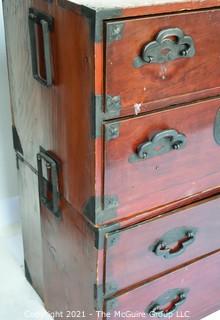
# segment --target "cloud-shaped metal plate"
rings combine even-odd
[[[148,159],[168,152],[172,150],[177,150],[181,149],[185,146],[186,142],[186,137],[184,134],[180,133],[173,129],[168,129],[170,130],[165,130],[154,135],[151,140],[144,143],[137,147],[137,154],[140,160],[141,159]]]
[[[194,42],[191,36],[185,35],[181,29],[177,28],[171,28],[160,31],[156,38],[156,40],[149,43],[144,47],[142,53],[141,58],[136,58],[134,65],[137,67],[139,67],[145,63],[158,63],[160,64],[182,58],[190,58],[194,56],[196,52]]]

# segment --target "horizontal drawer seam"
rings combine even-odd
[[[133,290],[137,289],[137,288],[148,284],[171,273],[179,270],[190,265],[215,254],[218,253],[220,254],[220,249],[218,249],[216,250],[204,255],[197,258],[189,261],[175,268],[170,269],[165,272],[159,274],[159,275],[146,279],[133,285],[129,286],[124,289],[120,290],[113,294],[104,296],[104,300],[109,300],[113,298],[115,298]]]

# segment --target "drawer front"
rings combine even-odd
[[[178,210],[166,215],[162,218],[151,219],[146,222],[127,228],[123,229],[119,232],[112,232],[107,235],[106,246],[106,291],[120,290],[139,282],[156,276],[189,261],[214,251],[220,249],[220,197],[214,197],[207,200],[201,201],[197,203]],[[115,283],[115,287],[110,285]]]
[[[218,187],[220,180],[220,146],[218,140],[218,125],[220,102],[219,98],[181,107],[139,117],[107,123],[105,127],[106,136],[105,147],[105,164],[104,191],[106,196],[115,196],[118,200],[117,214],[119,218],[154,208]],[[216,127],[216,140],[214,133]]]
[[[106,26],[107,30],[106,57],[106,107],[107,111],[115,111],[121,109],[121,115],[129,114],[133,114],[182,101],[189,101],[193,96],[197,98],[206,95],[211,95],[215,90],[220,91],[220,61],[219,57],[220,49],[220,44],[218,40],[220,32],[220,10],[209,10],[207,11],[193,12],[144,18],[130,19],[119,21],[108,22]],[[152,101],[157,101],[157,104],[152,105]]]
[[[156,318],[156,319],[170,316],[173,319],[183,318],[196,319],[200,319],[209,313],[219,310],[220,304],[220,274],[219,270],[220,262],[220,254],[218,253],[194,263],[188,266],[152,282],[144,285],[113,299],[106,301],[106,309],[110,316],[109,319],[118,319],[119,316],[126,315],[129,317],[136,314],[138,319],[138,313],[143,313],[139,318],[149,319]]]

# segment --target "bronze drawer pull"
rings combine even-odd
[[[154,135],[151,139],[151,140],[144,143],[137,147],[137,154],[140,159],[148,159],[168,152],[172,150],[177,150],[181,149],[185,146],[186,142],[186,138],[184,134],[176,132],[178,131],[172,129],[168,130],[165,130]]]
[[[54,21],[52,17],[40,12],[33,8],[29,8],[29,29],[30,39],[31,51],[32,67],[33,77],[39,82],[43,85],[48,87],[52,86],[52,71],[51,50],[50,37],[50,33],[53,29],[53,23]],[[36,24],[41,26],[43,36],[44,56],[45,78],[40,74],[39,65],[38,49],[37,44],[36,28]]]
[[[156,40],[149,43],[145,46],[142,52],[142,59],[147,63],[162,63],[175,60],[181,58],[189,58],[195,56],[195,47],[194,42],[191,36],[187,36],[181,29],[177,28],[166,29],[161,31],[156,38]]]
[[[185,235],[184,239],[178,241],[177,249],[175,251],[175,247],[174,249],[169,246],[166,241],[162,240],[161,240],[158,242],[153,250],[154,254],[163,258],[166,259],[174,258],[181,255],[185,252],[187,247],[193,243],[194,243],[195,239],[195,235],[196,235],[194,231],[187,231],[185,234]]]
[[[186,301],[189,290],[187,289],[175,289],[167,292],[164,295],[157,299],[157,301],[152,303],[146,310],[148,314],[152,317],[159,317],[159,318],[172,316],[178,311],[179,307],[185,303]],[[163,310],[162,305],[168,305],[169,303],[171,307],[168,309],[169,308],[164,309]]]

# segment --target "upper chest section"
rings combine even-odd
[[[206,9],[156,15],[113,20],[104,22],[103,64],[102,82],[100,89],[104,97],[103,111],[111,118],[120,116],[135,115],[179,103],[193,101],[209,96],[213,96],[220,92],[219,87],[220,66],[220,44],[218,40],[220,33],[220,9]]]

